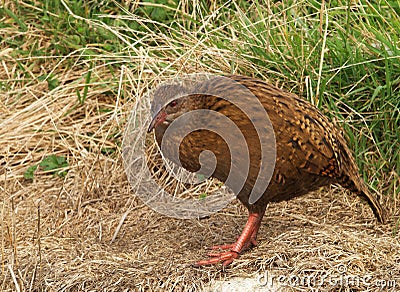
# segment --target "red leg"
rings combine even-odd
[[[209,265],[221,262],[223,262],[223,266],[227,266],[232,263],[234,259],[238,258],[240,253],[244,250],[256,245],[256,239],[257,235],[261,222],[264,212],[260,213],[249,213],[248,220],[241,234],[235,243],[226,245],[215,246],[211,249],[221,249],[230,250],[220,253],[209,253],[208,255],[211,259],[200,261],[194,264],[196,267],[204,265]]]
[[[244,246],[243,249],[244,250],[251,247],[252,246],[257,246],[257,242],[256,240],[258,231],[262,220],[261,221],[262,217],[258,222],[251,236],[251,245],[247,247],[248,246]],[[209,249],[214,250],[219,250],[217,249],[227,250],[232,249],[235,245],[237,243],[232,243],[234,244],[218,245],[213,246]]]

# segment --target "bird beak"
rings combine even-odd
[[[148,133],[152,131],[156,126],[164,121],[166,116],[166,113],[162,111],[159,111],[154,114],[151,122],[148,128]]]
[[[152,119],[149,125],[148,129],[148,133],[149,133],[155,128],[157,120],[158,115],[161,113],[161,106],[158,104],[156,105],[154,110],[152,110],[154,114],[153,113]],[[152,106],[153,108],[153,105]]]
[[[156,122],[157,115],[156,115],[152,118],[152,122],[151,120],[150,124],[148,128],[148,131],[147,132],[149,133],[154,129]]]

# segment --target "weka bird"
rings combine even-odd
[[[221,262],[227,267],[244,250],[256,245],[257,234],[268,203],[291,199],[330,184],[339,184],[367,200],[379,222],[384,222],[385,216],[384,210],[359,176],[358,169],[344,138],[334,125],[315,107],[301,98],[259,80],[243,76],[214,77],[201,83],[196,89],[185,93],[185,87],[178,85],[168,85],[160,88],[155,94],[152,106],[153,118],[148,131],[155,129],[156,142],[161,145],[164,134],[173,121],[191,111],[204,109],[220,113],[232,120],[242,133],[246,141],[250,157],[250,164],[246,178],[243,187],[236,193],[239,200],[249,210],[249,217],[242,233],[234,244],[216,246],[211,249],[227,250],[220,253],[209,253],[210,259],[197,262],[196,266],[206,265]],[[263,171],[260,166],[262,142],[253,124],[263,113],[255,111],[247,115],[236,105],[228,100],[218,97],[222,94],[241,99],[240,91],[231,89],[233,81],[249,90],[262,105],[271,122],[276,141],[276,160],[271,179],[261,196],[256,202],[248,201],[257,176]],[[197,129],[186,136],[179,144],[179,159],[182,166],[193,173],[200,169],[199,156],[202,151],[208,150],[213,152],[217,161],[216,167],[211,175],[225,183],[231,167],[230,147],[216,132],[203,129]],[[206,116],[203,122],[209,125],[222,122]],[[195,92],[218,92],[218,95],[200,94]],[[174,156],[166,150],[165,157]],[[189,115],[185,123],[193,122]],[[246,104],[252,105],[252,100],[245,100]],[[196,119],[202,119],[198,115]]]

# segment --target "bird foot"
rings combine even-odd
[[[221,245],[216,245],[209,248],[212,250],[230,250],[235,247],[235,243],[231,244]],[[257,242],[255,238],[252,237],[248,242],[246,242],[242,249],[243,250],[245,250],[249,248],[257,246]]]
[[[258,230],[260,226],[261,220],[264,213],[250,213],[248,220],[244,229],[239,237],[235,243],[231,244],[223,245],[219,245],[211,247],[211,250],[216,250],[220,249],[226,251],[219,253],[212,252],[207,255],[212,258],[200,261],[199,261],[194,264],[195,267],[214,264],[222,262],[222,265],[225,267],[232,263],[236,259],[238,258],[241,252],[253,246],[257,245],[256,239]]]
[[[229,250],[233,248],[235,244],[227,244],[225,245],[216,245],[209,248],[212,250]]]
[[[225,267],[232,263],[235,258],[236,260],[239,256],[239,252],[238,252],[231,250],[235,247],[235,243],[232,244],[220,245],[213,246],[209,249],[214,250],[230,250],[220,253],[214,253],[212,252],[207,254],[211,259],[199,261],[194,264],[195,268],[200,266],[216,264],[217,263],[222,262],[223,266]],[[251,241],[246,242],[241,251],[246,250],[252,247],[253,246],[257,246],[257,241],[253,238],[249,240]]]
[[[211,265],[222,262],[222,265],[225,267],[232,263],[233,261],[239,257],[239,253],[238,253],[234,251],[225,251],[227,252],[217,253],[209,253],[208,256],[212,258],[205,260],[199,261],[194,264],[195,267],[198,267],[207,265]]]

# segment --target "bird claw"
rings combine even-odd
[[[250,241],[250,245],[256,247],[258,244],[255,238],[251,238]]]
[[[226,267],[232,263],[235,258],[236,260],[239,256],[239,253],[232,251],[225,251],[227,252],[217,253],[209,253],[208,256],[212,258],[205,260],[199,261],[194,264],[195,267],[198,267],[208,265],[212,265],[221,262],[224,267]]]

